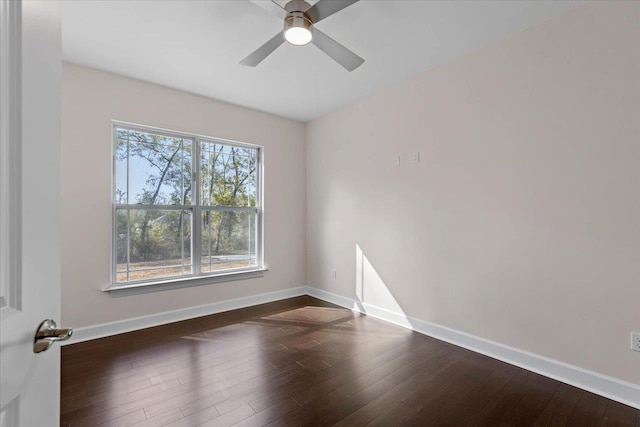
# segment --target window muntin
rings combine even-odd
[[[113,254],[113,286],[204,276],[261,268],[260,240],[261,217],[260,170],[260,149],[254,146],[115,123],[114,127]]]

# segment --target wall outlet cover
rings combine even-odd
[[[631,348],[632,350],[640,352],[640,332],[632,332],[631,335]]]

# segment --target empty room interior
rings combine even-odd
[[[433,1],[405,0],[58,1],[0,0],[2,113],[1,284],[1,427],[94,426],[640,426],[640,1]]]

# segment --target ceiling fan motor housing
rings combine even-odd
[[[309,17],[304,13],[312,6],[304,0],[290,0],[285,6],[285,10],[288,12],[284,22],[284,30],[285,38],[291,43],[297,45],[303,45],[309,42],[311,38],[310,33],[313,23]],[[298,42],[290,40],[287,36],[287,32],[292,29],[300,34],[301,29],[306,31],[301,33],[309,36]]]
[[[310,4],[303,0],[290,0],[284,7],[285,10],[290,13],[293,12],[304,12],[308,10],[311,6]]]
[[[295,11],[297,12],[290,12],[285,19],[284,29],[285,33],[289,28],[304,28],[310,31],[312,24],[311,20],[302,12]]]

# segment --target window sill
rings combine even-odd
[[[265,271],[269,271],[265,267],[259,269],[244,271],[237,271],[206,276],[201,276],[173,279],[160,281],[139,283],[127,284],[117,286],[113,285],[101,290],[108,293],[113,297],[135,295],[175,289],[219,283],[263,277]]]

